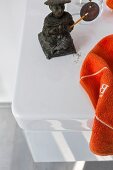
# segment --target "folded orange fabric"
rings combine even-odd
[[[90,148],[92,152],[98,155],[113,155],[113,34],[104,38],[89,52],[84,61],[81,69],[80,78],[80,82],[81,84],[88,94],[93,105],[95,110],[95,114],[91,137],[90,142]]]

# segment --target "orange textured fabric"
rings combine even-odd
[[[98,42],[98,44],[89,52],[84,61],[81,69],[80,78],[80,82],[81,84],[88,94],[94,107],[95,111],[94,123],[93,124],[91,137],[90,142],[90,148],[92,152],[98,155],[113,155],[113,35],[109,35]]]
[[[106,0],[106,4],[109,8],[113,9],[113,0]]]

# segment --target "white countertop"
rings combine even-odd
[[[37,34],[41,31],[44,17],[49,13],[48,7],[43,5],[44,0],[26,0],[28,1],[24,26],[24,31],[23,35],[21,53],[19,63],[16,85],[14,99],[13,97],[12,110],[14,115],[20,127],[24,129],[24,133],[32,155],[35,162],[71,162],[83,160],[112,160],[113,158],[111,156],[107,157],[101,157],[94,155],[90,152],[88,144],[89,142],[91,132],[83,132],[88,129],[88,122],[85,120],[90,120],[93,114],[94,114],[90,103],[86,94],[80,86],[79,81],[79,76],[81,65],[86,55],[89,51],[100,39],[109,34],[112,34],[113,26],[113,19],[112,21],[113,14],[107,9],[105,9],[102,15],[98,20],[98,21],[88,25],[78,25],[72,34],[77,51],[81,53],[81,57],[79,61],[76,55],[75,56],[71,55],[53,59],[48,61],[43,53],[37,38]],[[106,21],[108,26],[106,29]],[[64,130],[69,130],[68,132]],[[83,122],[80,120],[84,120]]]
[[[43,23],[45,16],[50,12],[49,7],[43,4],[45,0],[41,1],[33,0],[27,0],[26,16],[25,18],[21,52],[20,57],[16,84],[15,93],[12,103],[12,109],[13,113],[21,128],[28,130],[53,130],[71,130],[88,130],[88,120],[93,119],[94,111],[91,102],[79,82],[80,80],[80,70],[82,66],[83,61],[87,54],[94,46],[98,41],[107,35],[112,34],[113,30],[113,13],[105,7],[101,16],[95,22],[84,25],[85,24],[78,24],[72,32],[72,37],[76,48],[78,53],[81,54],[79,58],[77,54],[59,57],[47,60],[43,52],[38,39],[38,34],[42,29]],[[84,122],[81,121],[84,120]]]
[[[1,0],[0,3],[0,103],[9,102],[11,102],[14,88],[16,73],[17,66],[19,53],[20,45],[20,41],[22,36],[22,32],[24,20],[26,4],[26,0],[9,0],[11,1],[5,0]]]

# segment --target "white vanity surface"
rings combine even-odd
[[[104,10],[101,17],[97,18],[99,19],[94,22],[89,24],[78,24],[73,31],[72,35],[76,49],[80,56],[76,55],[77,54],[54,58],[50,60],[47,60],[42,50],[38,40],[38,34],[42,29],[44,17],[50,12],[47,5],[43,5],[44,1],[28,0],[27,4],[23,35],[21,43],[21,51],[19,61],[15,92],[12,104],[13,113],[21,128],[28,130],[71,130],[88,130],[87,121],[94,117],[94,110],[90,101],[86,93],[81,86],[79,82],[80,76],[80,70],[84,59],[86,55],[100,39],[107,35],[112,34],[113,30],[113,12],[112,12],[106,8]]]
[[[20,127],[25,130],[24,132],[30,149],[35,162],[39,162],[44,161],[44,162],[65,161],[88,160],[105,160],[105,158],[101,157],[94,156],[89,150],[88,143],[90,138],[90,134],[91,120],[94,115],[94,110],[88,97],[81,86],[79,82],[80,73],[80,69],[83,61],[86,55],[91,49],[100,39],[109,34],[113,34],[113,12],[105,8],[100,18],[91,24],[84,25],[82,24],[78,24],[73,31],[72,35],[76,49],[80,56],[76,55],[71,55],[50,59],[52,60],[47,60],[42,50],[38,40],[38,34],[42,29],[44,17],[50,12],[47,6],[42,4],[45,2],[41,0],[27,0],[27,4],[23,35],[21,43],[21,50],[20,54],[19,63],[16,80],[15,92],[12,104],[12,110],[15,117]],[[112,157],[106,157],[106,161],[107,159],[111,160]]]

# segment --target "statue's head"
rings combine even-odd
[[[49,5],[49,7],[55,17],[58,18],[62,17],[62,16],[64,12],[65,7],[64,4],[61,4],[57,5]]]
[[[49,7],[53,14],[56,18],[60,18],[63,14],[64,13],[65,5],[66,3],[70,3],[72,1],[70,0],[48,0],[44,3],[47,5],[49,5]]]

